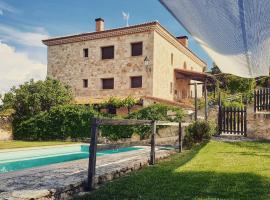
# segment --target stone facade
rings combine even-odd
[[[176,80],[174,72],[174,68],[184,68],[200,72],[206,67],[206,64],[202,61],[183,44],[173,36],[157,22],[152,22],[144,24],[122,28],[64,37],[51,39],[42,41],[48,46],[48,67],[47,74],[70,86],[73,90],[77,99],[88,99],[90,103],[109,98],[111,96],[125,97],[130,95],[136,98],[140,98],[144,96],[151,96],[173,101],[176,101],[182,98],[190,96],[192,90],[188,84],[191,80]],[[114,46],[114,59],[101,59],[101,47],[108,46]],[[143,46],[142,56],[131,56],[131,43],[142,42]],[[131,88],[130,76],[142,76],[142,88]],[[102,78],[114,78],[114,89],[102,89]],[[83,79],[88,79],[88,88],[83,88]],[[150,60],[148,68],[143,64],[146,57]],[[83,51],[86,47],[89,52],[89,56],[85,58]],[[201,86],[199,86],[199,96],[201,96]]]
[[[270,114],[269,112],[263,113],[254,113],[253,108],[253,106],[249,106],[247,109],[247,137],[250,138],[262,140],[270,140]]]

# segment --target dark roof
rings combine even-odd
[[[204,82],[206,80],[213,80],[211,81],[215,80],[215,77],[213,75],[203,72],[199,72],[190,70],[182,69],[176,69],[174,70],[176,74],[176,78],[187,78],[193,80]]]

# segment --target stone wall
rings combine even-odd
[[[152,96],[152,75],[146,69],[144,65],[144,60],[146,56],[151,60],[153,56],[153,32],[146,32],[129,35],[125,35],[73,43],[51,46],[48,47],[48,75],[56,78],[66,84],[70,85],[75,93],[76,97],[82,97],[99,99],[103,99],[107,97],[114,96],[124,97],[130,95],[137,97],[148,95]],[[114,46],[114,59],[101,60],[101,47],[112,45]],[[131,56],[131,43],[135,42],[143,42],[143,56]],[[130,76],[142,76],[142,88],[130,88]],[[114,78],[114,90],[102,89],[102,78]],[[85,58],[83,55],[83,49],[88,47],[89,57]],[[83,79],[88,79],[88,88],[83,88]],[[150,67],[152,68],[153,62],[150,62]]]
[[[154,54],[153,85],[153,96],[157,97],[162,98],[166,97],[166,99],[171,100],[176,100],[183,97],[188,96],[192,93],[194,96],[194,87],[191,87],[188,85],[189,81],[184,81],[176,80],[174,73],[174,69],[184,69],[197,71],[202,73],[204,66],[200,65],[181,51],[159,34],[159,33],[155,32],[154,37]],[[198,97],[202,97],[202,87],[200,84],[198,87]],[[173,55],[173,60],[171,63],[171,55]],[[171,83],[173,84],[173,88],[171,90]],[[175,94],[175,90],[177,90],[177,94]],[[187,95],[182,94],[186,93]],[[179,42],[179,46],[181,45]]]
[[[255,139],[261,139],[270,140],[270,113],[254,113],[253,108],[252,106],[249,106],[247,112],[247,137]]]
[[[76,97],[82,101],[89,98],[89,102],[94,103],[112,96],[124,97],[131,95],[135,97],[152,96],[168,100],[176,100],[183,97],[194,96],[194,88],[188,85],[189,81],[176,81],[174,73],[174,68],[182,68],[202,72],[205,64],[198,58],[187,48],[182,45],[169,33],[158,24],[153,29],[143,32],[111,37],[106,37],[84,41],[57,44],[48,46],[48,76],[51,76],[72,87]],[[101,47],[109,46],[114,45],[114,59],[101,60]],[[143,52],[141,56],[131,56],[131,43],[135,42],[143,42]],[[142,88],[130,88],[130,76],[142,76]],[[106,90],[102,89],[102,78],[114,78],[114,90]],[[146,56],[150,60],[149,71],[144,65],[144,60]],[[88,79],[88,88],[83,88],[83,79]],[[83,49],[87,48],[89,53],[87,58],[84,57]],[[202,86],[198,86],[199,97],[201,96]]]
[[[11,118],[6,116],[0,116],[0,141],[7,140],[11,140],[12,138],[12,133]]]

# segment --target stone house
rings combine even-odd
[[[48,46],[48,63],[47,74],[70,86],[75,94],[75,98],[78,103],[97,103],[103,101],[111,96],[125,97],[129,95],[142,100],[145,104],[153,102],[167,102],[176,104],[183,99],[195,96],[194,95],[193,87],[188,84],[194,81],[201,81],[207,75],[203,72],[206,68],[206,63],[188,48],[188,38],[185,36],[179,37],[175,37],[156,21],[125,27],[107,30],[104,29],[104,20],[100,18],[96,20],[96,31],[88,33],[54,38],[43,40],[43,43]],[[202,96],[202,86],[198,85],[198,97]]]

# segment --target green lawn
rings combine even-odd
[[[0,150],[3,149],[7,149],[20,148],[31,147],[48,146],[58,145],[71,144],[75,142],[65,142],[57,141],[41,142],[37,141],[33,142],[27,141],[0,141]]]
[[[129,176],[121,178],[115,181],[109,183],[87,196],[82,197],[82,199],[138,199],[158,199],[162,200],[169,199],[253,199],[257,200],[264,199],[270,199],[270,143],[264,142],[243,142],[233,143],[212,141],[199,146],[190,151],[187,151],[181,154],[175,155],[153,167],[149,167],[140,171],[133,173]]]

